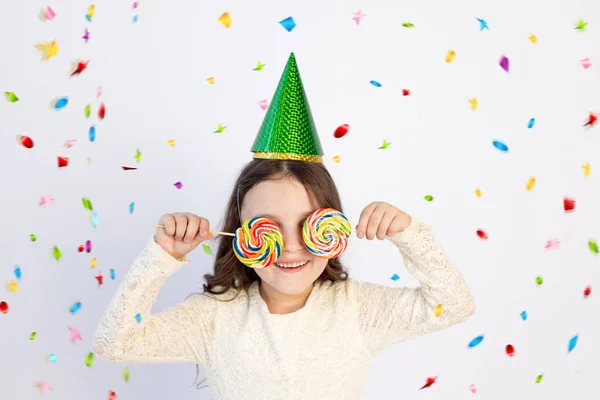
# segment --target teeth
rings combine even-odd
[[[295,263],[276,263],[277,266],[283,268],[294,268],[299,267],[304,265],[309,261],[303,261],[305,262]]]

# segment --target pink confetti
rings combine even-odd
[[[178,189],[181,189],[183,185],[182,184],[181,182],[178,182],[173,185]]]
[[[262,100],[258,102],[258,103],[262,110],[266,110],[268,107],[268,101],[266,100]]]
[[[581,60],[581,65],[586,69],[588,69],[592,64],[590,59],[588,58],[586,58]]]
[[[55,199],[50,196],[42,196],[40,200],[39,205],[40,206],[52,205]]]
[[[86,27],[84,36],[82,36],[82,39],[84,39],[86,43],[87,43],[90,38],[88,29]]]
[[[477,389],[475,385],[473,384],[472,383],[469,387],[469,389],[474,395],[477,391]]]
[[[74,146],[76,141],[76,139],[73,139],[66,141],[64,146],[67,150],[68,149]]]
[[[53,390],[51,386],[47,382],[43,381],[39,381],[35,383],[35,386],[39,389],[41,393],[45,393],[49,391]]]
[[[367,16],[361,13],[363,12],[359,11],[356,11],[358,12],[355,12],[353,17],[352,20],[355,21],[356,25],[359,25],[362,19],[363,18]]]
[[[96,90],[97,94],[96,97],[99,98],[102,94],[102,86],[98,86],[97,91]]]
[[[74,343],[78,340],[81,341],[83,341],[80,331],[74,327],[68,326],[68,328],[71,333],[71,342]]]
[[[500,60],[499,65],[507,72],[509,72],[509,60],[506,56],[502,56]]]
[[[49,21],[53,20],[56,15],[52,8],[48,6],[45,11],[44,15],[44,19]]]
[[[558,249],[559,247],[560,241],[557,239],[550,239],[552,240],[548,240],[545,246],[545,249]]]

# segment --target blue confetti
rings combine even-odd
[[[379,82],[374,80],[371,80],[370,82],[373,86],[377,87],[381,87],[383,85]]]
[[[21,271],[20,266],[19,267],[18,265],[14,267],[14,274],[18,281],[19,280],[20,280],[22,275]]]
[[[138,21],[138,15],[135,15],[132,20],[133,23],[137,23]]]
[[[97,211],[93,211],[91,214],[91,220],[93,228],[96,228],[98,223],[98,216]]]
[[[130,203],[129,208],[130,215],[131,214],[134,212],[135,207],[135,203],[134,202]]]
[[[141,315],[139,313],[135,316],[135,320],[139,323],[141,322]]]
[[[61,98],[60,98],[55,102],[54,107],[56,109],[61,109],[65,107],[68,103],[68,97],[63,97]]]
[[[88,22],[92,22],[91,17],[88,15],[85,16],[85,17]]]
[[[520,315],[523,321],[526,321],[528,317],[528,315],[526,311],[523,311]]]
[[[569,341],[568,346],[568,352],[570,353],[576,346],[578,342],[578,335],[574,335]]]
[[[115,271],[116,270],[112,269],[110,271],[110,276],[113,281],[115,278]]]
[[[470,342],[469,341],[468,347],[472,348],[477,346],[483,341],[484,337],[485,336],[481,335],[476,337]]]
[[[89,138],[90,142],[94,142],[96,137],[96,131],[95,126],[92,125],[89,130]]]
[[[54,353],[50,353],[49,355],[48,353],[48,359],[51,363],[55,364],[57,360],[56,359],[56,355]]]
[[[496,140],[494,140],[493,143],[494,147],[503,152],[508,152],[508,146],[504,143],[500,141]]]
[[[531,118],[528,123],[528,127],[529,129],[533,128],[533,127],[535,124],[535,118]]]
[[[71,306],[69,310],[72,314],[76,314],[81,308],[82,305],[81,302],[76,302]]]
[[[401,278],[397,275],[399,274],[394,273],[392,277],[390,278],[394,281],[396,281],[400,279]]]
[[[279,22],[288,32],[291,32],[296,26],[296,24],[293,18],[291,17],[289,17],[284,19]]]

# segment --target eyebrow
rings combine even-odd
[[[262,214],[254,217],[252,218],[267,218],[272,220],[276,222],[280,221],[279,220],[277,217],[269,214]],[[313,213],[315,211],[309,211],[302,214],[300,219],[302,220],[306,219],[309,215]]]

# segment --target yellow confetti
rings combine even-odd
[[[91,262],[90,267],[92,269],[94,269],[96,266],[97,262],[97,258],[95,257],[94,257]]]
[[[445,59],[447,63],[451,63],[455,57],[456,53],[454,52],[456,51],[450,50],[447,54]]]
[[[337,155],[333,157],[333,161],[337,163],[341,162],[340,161],[340,156]]]
[[[90,5],[88,9],[87,15],[90,19],[93,18],[93,17],[95,13],[95,5]]]
[[[468,100],[471,106],[471,110],[476,110],[478,106],[478,102],[476,98],[473,98]]]
[[[441,315],[442,311],[442,304],[438,304],[435,309],[435,316],[438,317]]]
[[[43,60],[46,61],[50,59],[52,57],[57,55],[59,51],[59,48],[56,42],[57,41],[53,41],[49,43],[39,43],[35,45],[36,48],[43,53]]]
[[[537,44],[537,37],[535,35],[531,34],[528,38],[532,44]]]
[[[220,22],[227,28],[229,28],[231,24],[231,18],[228,12],[224,12],[219,18],[219,22]]]
[[[531,177],[528,181],[526,187],[526,188],[529,192],[534,186],[536,182],[536,181],[535,177]]]
[[[475,193],[477,197],[481,197],[482,196],[482,192],[481,189],[477,188],[479,189],[476,189]]]
[[[591,168],[589,163],[586,163],[582,165],[582,167],[584,171],[584,177],[588,177],[591,172]]]
[[[8,283],[7,281],[6,287],[9,292],[16,293],[18,290],[19,289],[18,282],[14,281],[9,281]]]
[[[176,141],[173,139],[169,139],[171,140],[167,141],[167,143],[170,147],[174,147],[176,145]]]
[[[210,77],[208,78],[207,78],[206,82],[212,85],[213,83],[214,85],[215,79],[214,77]]]

